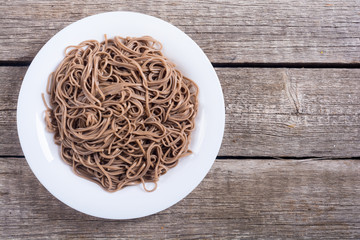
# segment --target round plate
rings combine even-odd
[[[216,73],[207,57],[196,43],[183,32],[174,26],[160,19],[146,15],[132,12],[109,12],[88,17],[78,21],[66,27],[49,40],[39,52],[32,62],[24,78],[19,95],[17,113],[17,125],[21,146],[29,165],[36,176],[49,192],[65,204],[79,211],[93,216],[112,219],[127,219],[141,217],[156,213],[173,205],[189,194],[202,180],[210,169],[216,157],[220,147],[223,135],[225,119],[225,113],[223,96],[220,84]],[[163,52],[177,67],[183,74],[197,83],[199,87],[199,109],[190,147],[193,152],[190,156],[181,159],[178,165],[160,178],[156,191],[149,193],[145,191],[141,185],[127,187],[114,193],[108,193],[96,184],[75,175],[70,167],[64,163],[59,154],[59,147],[53,142],[53,134],[46,131],[44,116],[45,107],[40,94],[45,93],[47,80],[50,73],[54,71],[64,57],[64,51],[67,46],[78,44],[85,40],[94,39],[100,41],[104,40],[104,33],[109,38],[116,36],[123,36],[138,37],[146,35],[152,36],[163,44]]]

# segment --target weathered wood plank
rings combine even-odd
[[[186,198],[174,206],[158,214],[136,220],[119,221],[99,219],[82,214],[66,206],[54,198],[38,182],[27,165],[25,159],[13,158],[2,158],[0,166],[0,239],[41,239],[45,237],[49,239],[89,238],[146,239],[203,239],[207,238],[230,239],[276,239],[280,238],[303,239],[360,239],[360,174],[360,161],[352,160],[324,160],[320,161],[302,160],[217,160],[204,181]]]
[[[28,67],[0,67],[0,130],[0,155],[23,155],[18,138],[17,132],[16,119],[16,109],[18,96],[23,78]]]
[[[175,25],[187,33],[201,46],[212,62],[253,63],[286,63],[290,62],[295,63],[351,63],[360,61],[359,27],[360,9],[360,0],[355,0],[330,2],[326,0],[316,1],[277,0],[271,1],[258,0],[249,2],[245,0],[233,1],[229,0],[221,1],[195,1],[183,0],[172,2],[161,0],[146,1],[142,0],[135,3],[129,0],[125,1],[110,0],[104,1],[91,1],[83,0],[74,2],[69,0],[59,2],[30,0],[30,1],[16,0],[12,1],[4,1],[0,6],[0,61],[30,61],[45,42],[57,32],[69,24],[84,17],[98,13],[117,10],[135,11],[159,17]]]
[[[244,68],[216,68],[223,88],[226,106],[226,121],[225,134],[220,155],[225,156],[283,156],[306,157],[310,156],[321,157],[360,157],[360,96],[360,69],[278,69]],[[19,145],[16,130],[16,102],[22,76],[26,73],[26,67],[0,67],[0,87],[5,90],[0,92],[0,155],[23,155]]]
[[[360,156],[360,99],[359,95],[360,89],[360,69],[218,69],[218,74],[222,83],[226,104],[226,128],[222,148],[220,154],[224,155],[247,156],[295,156],[299,157],[310,156]]]

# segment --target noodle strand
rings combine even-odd
[[[65,49],[65,58],[49,77],[45,91],[50,95],[50,104],[46,104],[44,94],[42,97],[45,103],[46,113],[45,119],[48,131],[53,132],[55,143],[60,145],[61,156],[64,161],[71,166],[77,175],[96,183],[109,192],[113,192],[131,185],[142,184],[144,189],[149,192],[156,190],[159,176],[164,174],[171,168],[176,166],[180,158],[192,154],[188,148],[193,130],[195,126],[195,118],[198,108],[198,87],[193,81],[185,77],[176,69],[174,64],[164,57],[161,51],[162,46],[159,42],[148,36],[132,38],[116,37],[110,40],[105,36],[105,41],[100,43],[94,40],[85,41],[76,46],[70,46]],[[148,190],[144,183],[154,183],[154,188]]]

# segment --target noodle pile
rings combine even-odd
[[[76,46],[69,46],[65,51],[66,56],[55,71],[49,77],[47,91],[50,96],[50,106],[46,105],[45,119],[48,130],[54,133],[55,143],[59,145],[62,159],[71,166],[76,174],[98,184],[111,193],[127,186],[142,183],[145,191],[152,191],[156,189],[159,177],[178,164],[179,158],[192,154],[188,148],[191,133],[194,128],[194,120],[198,107],[198,88],[193,81],[185,77],[176,69],[174,64],[165,58],[161,51],[161,44],[151,37],[127,38],[116,37],[108,40],[105,35],[105,41],[100,43],[94,40],[85,41]],[[150,190],[145,187],[146,182],[155,183],[155,187]]]

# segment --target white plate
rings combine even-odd
[[[39,52],[32,62],[24,78],[18,100],[17,119],[18,132],[22,148],[29,165],[36,176],[49,192],[61,201],[74,209],[93,216],[112,219],[127,219],[141,217],[156,213],[173,205],[189,194],[202,180],[210,169],[216,157],[220,147],[224,131],[225,113],[223,95],[218,78],[209,60],[197,44],[183,32],[174,26],[160,19],[146,15],[132,12],[109,12],[88,17],[78,21],[66,27],[49,40]],[[164,55],[174,62],[179,70],[186,76],[194,80],[199,85],[199,110],[190,148],[195,153],[185,158],[181,159],[178,165],[160,178],[156,191],[149,193],[144,191],[141,185],[128,187],[115,193],[109,193],[105,191],[96,184],[75,175],[70,167],[64,163],[59,154],[59,147],[53,143],[53,135],[45,130],[44,113],[45,108],[41,98],[41,93],[45,93],[47,79],[50,73],[54,71],[64,56],[64,47],[77,44],[85,40],[95,39],[101,42],[104,38],[104,33],[110,38],[117,36],[131,37],[149,35],[160,41],[163,45]]]

